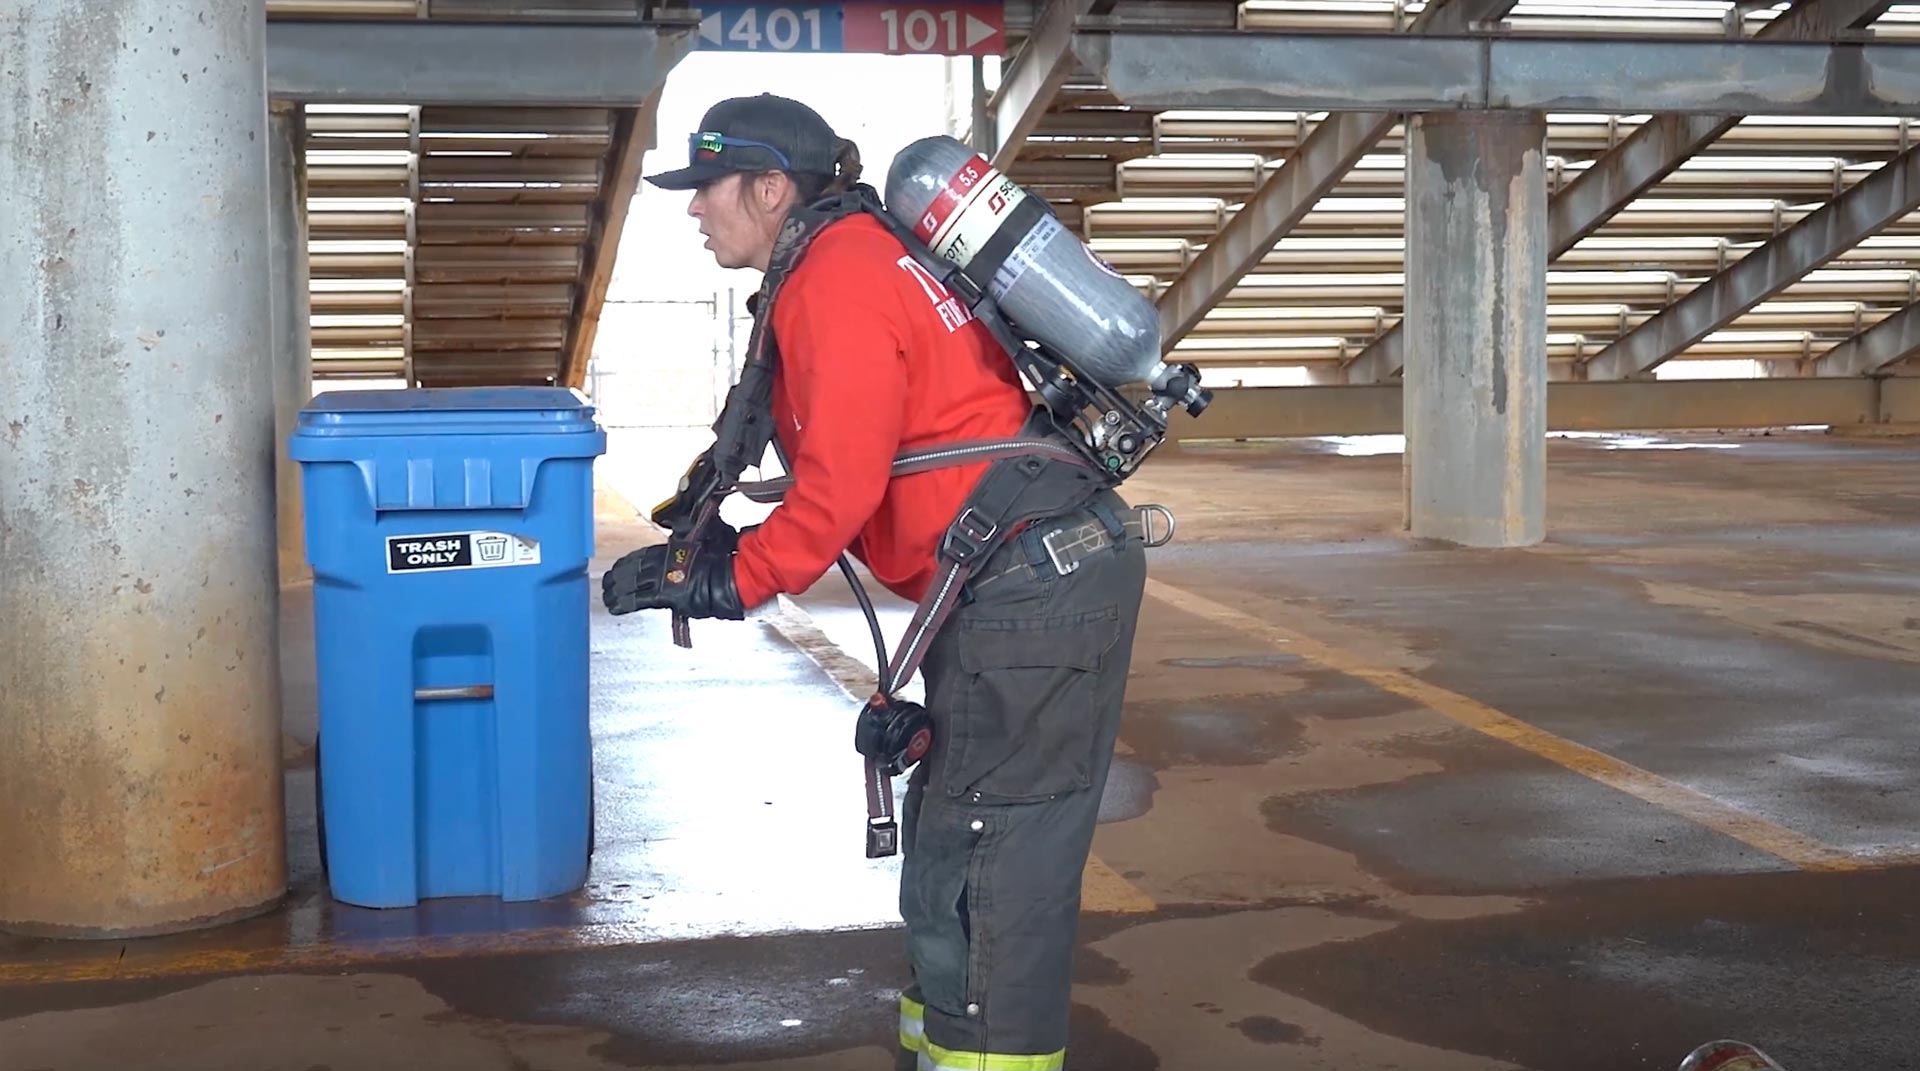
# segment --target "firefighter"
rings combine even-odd
[[[900,895],[912,981],[900,1000],[901,1067],[1049,1071],[1064,1066],[1081,879],[1116,738],[1146,572],[1139,520],[1111,489],[1104,489],[1009,536],[971,575],[962,601],[937,633],[922,665],[935,743],[910,777],[901,815],[903,858]],[[771,415],[794,482],[781,503],[756,529],[723,535],[727,553],[699,553],[686,580],[668,584],[665,547],[643,548],[621,559],[602,580],[605,603],[615,614],[662,607],[692,618],[736,619],[781,593],[805,593],[846,550],[899,597],[919,602],[936,574],[936,550],[988,466],[982,462],[893,478],[890,463],[903,450],[955,441],[1012,437],[1028,426],[1034,410],[1012,363],[982,323],[873,215],[854,211],[821,226],[780,282],[772,307],[755,307],[778,348]],[[657,188],[693,192],[689,212],[721,267],[768,270],[784,228],[804,225],[794,211],[854,187],[861,170],[857,148],[804,103],[764,94],[720,102],[691,137],[689,166],[648,178]]]

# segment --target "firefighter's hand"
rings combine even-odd
[[[668,609],[686,618],[718,618],[742,621],[744,614],[734,580],[731,550],[726,541],[709,541],[696,546],[677,542],[643,548],[622,557],[603,577],[603,603],[614,616],[645,609]]]

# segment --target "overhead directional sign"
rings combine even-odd
[[[943,55],[998,55],[1005,49],[1004,7],[1002,2],[898,3],[887,0],[843,0],[837,3],[778,3],[728,1],[696,4],[700,17],[697,48],[703,50],[775,52],[846,52]]]

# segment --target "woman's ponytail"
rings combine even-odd
[[[835,175],[826,185],[822,193],[826,195],[848,192],[858,183],[862,173],[862,166],[857,145],[851,139],[840,139],[835,158]]]

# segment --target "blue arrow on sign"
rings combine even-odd
[[[697,48],[703,50],[781,52],[844,52],[842,8],[840,4],[728,3],[701,3]]]

